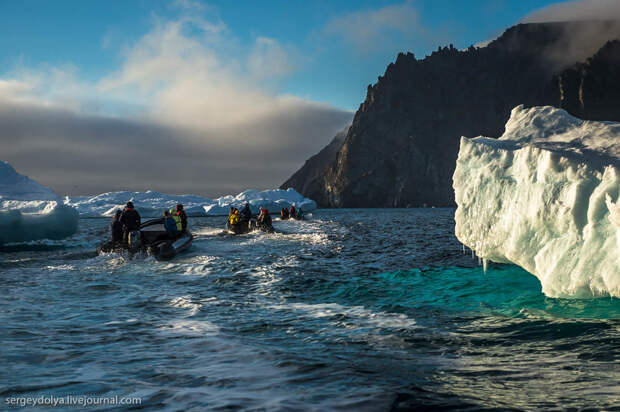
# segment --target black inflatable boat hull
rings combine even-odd
[[[161,241],[149,246],[148,249],[150,254],[158,260],[170,260],[178,254],[190,248],[193,240],[193,235],[189,232],[174,240]]]
[[[126,253],[131,257],[138,253],[143,253],[147,252],[159,260],[168,260],[180,253],[188,249],[192,244],[193,236],[189,231],[178,236],[174,239],[169,239],[168,235],[163,225],[163,218],[148,220],[142,224],[139,231],[129,233],[129,243],[133,245],[131,247],[126,243],[114,243],[110,241],[103,242],[98,248],[98,253],[109,253],[113,252],[122,254]]]
[[[249,222],[245,221],[242,221],[238,223],[233,225],[228,222],[226,226],[227,230],[232,234],[236,235],[249,233],[251,231]]]

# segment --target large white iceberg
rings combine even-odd
[[[76,207],[82,217],[112,216],[117,209],[122,209],[127,201],[133,201],[136,208],[143,217],[159,217],[165,208],[173,208],[179,203],[183,204],[187,214],[192,217],[209,216],[226,216],[231,206],[239,208],[248,202],[253,212],[258,213],[258,207],[265,207],[272,213],[279,213],[281,208],[293,205],[306,211],[314,210],[317,206],[313,200],[304,197],[293,189],[287,190],[247,190],[235,196],[228,195],[215,199],[192,195],[177,195],[165,194],[154,191],[138,192],[113,192],[92,196],[67,196],[64,200],[65,204]]]
[[[482,258],[497,262],[517,264],[539,278],[544,294],[553,297],[620,296],[620,204],[618,200],[620,188],[620,123],[584,121],[571,116],[563,110],[551,107],[524,108],[520,106],[513,109],[504,134],[498,139],[480,137],[472,139],[462,137],[456,168],[453,178],[457,208],[455,216],[457,238]]]
[[[70,236],[76,232],[78,224],[78,212],[73,208],[63,204],[62,199],[50,189],[45,187],[23,175],[17,173],[13,167],[4,161],[0,161],[0,244],[14,242],[22,242],[43,239],[60,239]]]

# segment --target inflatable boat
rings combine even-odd
[[[127,252],[131,256],[142,252],[153,256],[158,260],[168,260],[180,253],[188,249],[192,244],[193,236],[189,231],[180,234],[174,238],[169,237],[164,227],[163,218],[158,218],[147,221],[140,225],[140,230],[129,233],[128,239],[127,243],[115,243],[108,241],[101,244],[98,249],[98,253],[106,253],[115,252],[122,253]]]
[[[249,233],[254,227],[253,219],[249,221],[241,220],[238,223],[234,224],[227,222],[226,227],[227,231],[232,234],[236,235]]]
[[[259,230],[268,233],[274,233],[275,231],[272,224],[258,221],[253,219],[250,223],[251,230]]]

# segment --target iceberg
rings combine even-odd
[[[235,196],[229,195],[214,199],[193,195],[178,195],[166,194],[154,191],[138,192],[129,192],[125,191],[104,193],[94,196],[68,196],[64,198],[64,203],[77,209],[82,217],[89,217],[112,216],[117,209],[122,209],[127,201],[132,201],[142,217],[160,217],[164,208],[173,208],[179,203],[183,204],[188,216],[192,217],[213,216],[226,216],[231,206],[239,208],[247,202],[254,213],[259,213],[259,207],[267,208],[271,213],[279,213],[281,208],[293,205],[307,212],[316,209],[317,205],[313,200],[304,197],[293,189],[285,190],[247,190]]]
[[[0,243],[24,242],[42,239],[60,239],[70,236],[75,233],[77,229],[79,216],[77,210],[70,206],[64,204],[61,198],[50,189],[43,186],[26,176],[17,173],[11,165],[4,161],[0,161]]]
[[[563,110],[548,106],[529,108],[518,106],[512,110],[503,135],[498,139],[479,137],[471,139],[462,136],[453,181],[457,206],[455,233],[458,239],[486,261],[517,264],[535,276],[541,281],[542,290],[547,296],[580,298],[606,296],[620,297],[620,204],[618,200],[620,189],[620,123],[584,121],[572,116]]]

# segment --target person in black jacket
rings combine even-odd
[[[110,224],[110,228],[111,238],[112,242],[116,244],[122,242],[123,238],[123,226],[120,220],[122,214],[122,210],[118,209],[115,214]]]
[[[182,204],[177,204],[176,208],[176,212],[175,214],[180,217],[182,226],[182,231],[184,234],[187,230],[187,216],[185,212]]]
[[[124,231],[124,240],[127,241],[128,235],[130,232],[135,231],[140,229],[141,222],[141,218],[138,212],[134,208],[133,202],[129,201],[126,206],[120,218],[120,222],[122,223]]]
[[[246,202],[244,206],[241,210],[240,213],[242,220],[249,221],[252,217],[252,212],[251,212],[249,203]]]
[[[272,219],[270,215],[268,210],[265,208],[261,208],[261,210],[260,214],[258,218],[258,221],[268,227],[272,226]]]

